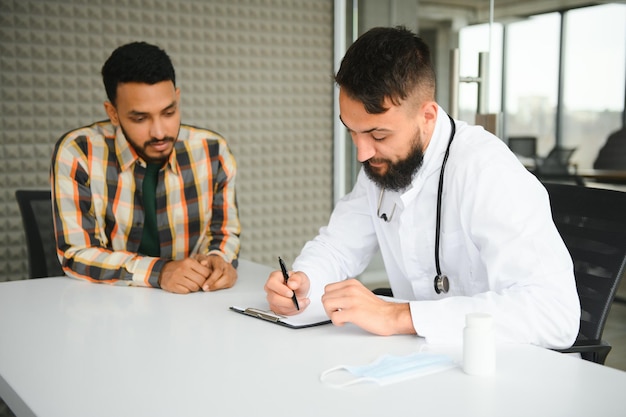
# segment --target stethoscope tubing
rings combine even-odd
[[[456,132],[456,126],[452,117],[448,114],[451,125],[451,131],[446,149],[442,163],[439,179],[437,198],[436,227],[435,228],[435,248],[434,253],[436,270],[437,274],[434,280],[434,287],[437,294],[443,293],[447,293],[449,289],[449,281],[447,277],[441,273],[440,258],[440,248],[442,201],[443,187],[445,169],[450,152],[450,148]]]

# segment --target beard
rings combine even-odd
[[[387,159],[376,159],[376,163],[385,162],[387,166],[387,171],[383,174],[376,172],[371,166],[368,161],[363,162],[363,167],[367,177],[381,188],[393,191],[398,191],[406,189],[411,183],[415,175],[421,166],[423,162],[424,155],[421,144],[421,131],[418,131],[411,142],[411,147],[408,155],[406,158],[393,162]]]
[[[170,136],[166,136],[161,139],[153,138],[146,142],[141,146],[131,137],[130,137],[120,121],[119,126],[123,133],[126,139],[132,147],[142,159],[148,163],[155,164],[162,164],[166,162],[170,156],[171,152],[167,154],[160,157],[154,158],[149,156],[147,152],[148,148],[151,144],[162,142],[169,142],[174,143],[176,140],[176,138]]]

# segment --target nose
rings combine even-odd
[[[165,135],[164,133],[165,131],[163,125],[163,124],[160,118],[154,118],[152,123],[150,127],[150,134],[152,138],[161,139],[163,139]]]
[[[360,162],[364,162],[368,160],[374,156],[376,152],[373,145],[370,140],[363,135],[356,135],[353,137],[353,141],[357,149],[357,160]]]

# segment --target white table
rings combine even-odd
[[[242,260],[239,270],[240,279],[234,288],[218,292],[177,295],[158,290],[93,284],[66,278],[51,278],[0,283],[0,394],[18,416],[66,417],[127,416],[320,416],[324,417],[414,415],[463,416],[623,416],[626,373],[532,346],[506,346],[498,349],[497,375],[490,377],[469,377],[459,368],[384,387],[371,384],[340,389],[330,388],[319,381],[320,372],[338,364],[366,364],[384,353],[405,354],[419,350],[423,343],[420,338],[408,336],[378,337],[353,326],[337,327],[331,325],[297,330],[289,329],[229,311],[228,306],[264,303],[263,283],[271,269]],[[446,350],[460,361],[460,349]]]

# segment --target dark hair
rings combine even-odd
[[[116,96],[118,84],[128,82],[137,82],[149,84],[155,84],[162,81],[171,81],[175,84],[175,72],[171,60],[165,51],[154,45],[149,44],[145,42],[134,42],[119,47],[112,53],[103,66],[101,71],[107,96],[110,102],[115,105]]]
[[[367,113],[377,114],[385,112],[384,101],[388,97],[396,106],[416,91],[420,100],[435,100],[435,74],[431,63],[429,47],[422,39],[404,27],[400,26],[395,28],[381,27],[373,28],[358,38],[347,50],[335,79],[338,85],[351,97],[363,103]]]

